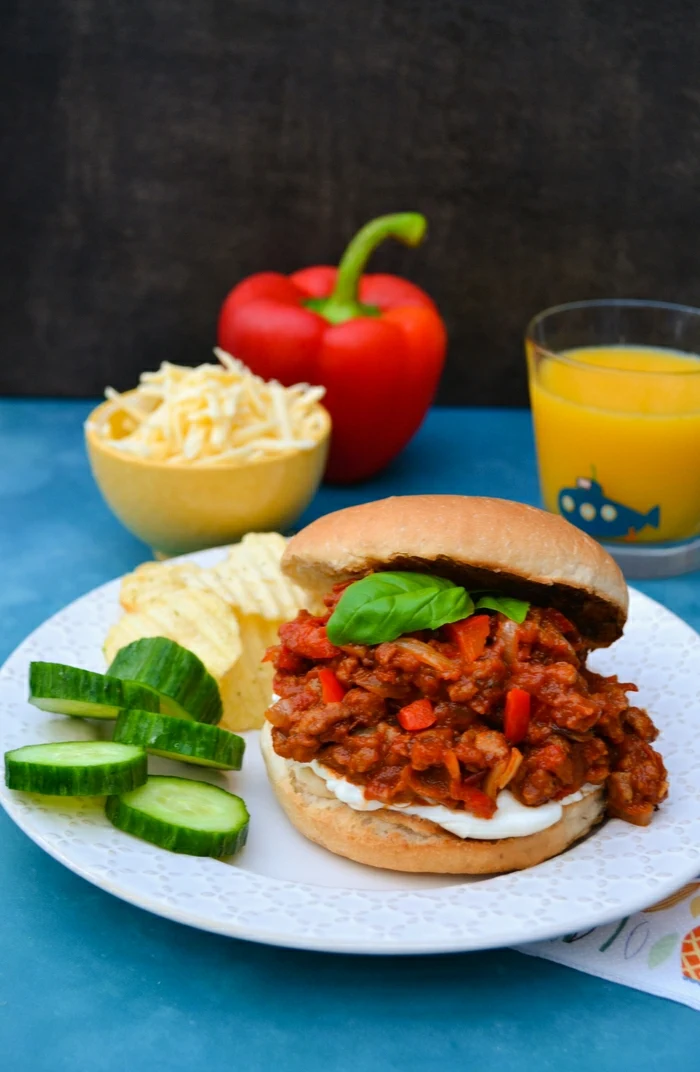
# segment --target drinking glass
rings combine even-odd
[[[535,316],[527,327],[525,342],[542,499],[547,510],[557,512],[603,543],[630,577],[668,576],[700,568],[700,309],[665,302],[610,299],[569,303],[551,308]]]

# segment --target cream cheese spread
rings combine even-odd
[[[536,807],[523,806],[508,790],[502,790],[497,797],[497,810],[491,819],[478,818],[465,810],[454,810],[441,805],[388,805],[389,810],[398,811],[431,821],[463,839],[491,840],[532,835],[555,825],[562,817],[564,805],[578,801],[596,789],[596,785],[586,784],[578,791],[557,802],[552,802]],[[362,786],[351,783],[317,761],[313,760],[309,763],[298,763],[299,767],[308,767],[324,782],[329,792],[343,803],[357,811],[372,811],[387,808],[386,804],[365,798]]]

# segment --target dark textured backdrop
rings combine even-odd
[[[528,316],[551,302],[596,295],[654,296],[700,303],[700,16],[695,2],[616,0],[166,0],[5,0],[0,9],[1,202],[7,213],[2,242],[0,393],[96,395],[107,381],[123,388],[162,358],[195,364],[207,357],[219,304],[229,286],[246,273],[271,266],[283,270],[336,257],[352,230],[374,214],[410,208],[425,211],[432,225],[428,242],[421,250],[385,249],[375,266],[404,272],[431,290],[447,317],[451,336],[449,365],[441,401],[518,404],[526,400],[519,335]]]

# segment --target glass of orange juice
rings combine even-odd
[[[600,300],[565,304],[543,311],[529,323],[526,334],[529,380],[542,496],[547,509],[557,512],[605,544],[630,577],[668,576],[700,568],[700,309],[661,302],[626,300]]]

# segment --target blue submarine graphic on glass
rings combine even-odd
[[[595,478],[578,477],[575,487],[562,488],[558,497],[558,504],[561,514],[588,534],[597,538],[624,539],[633,540],[637,533],[647,526],[658,528],[660,520],[660,505],[655,506],[645,514],[635,510],[605,496],[602,486]]]

